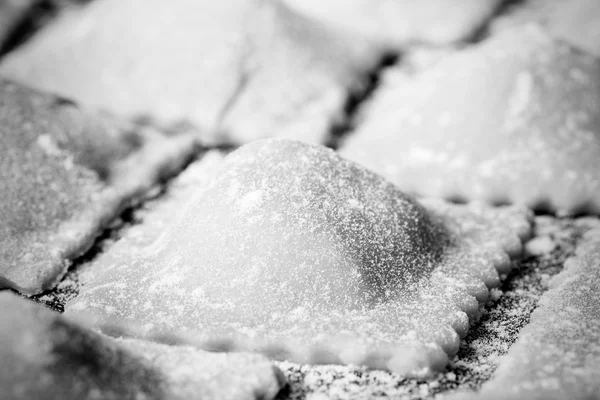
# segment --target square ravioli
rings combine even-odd
[[[511,270],[510,259],[521,255],[521,243],[530,233],[530,213],[520,208],[495,209],[479,204],[456,206],[433,200],[418,202],[377,175],[337,155],[325,147],[284,140],[265,140],[246,145],[227,156],[212,182],[198,190],[176,221],[163,229],[154,242],[131,251],[132,242],[125,239],[118,245],[130,251],[113,251],[113,256],[102,257],[81,275],[82,285],[79,295],[67,307],[67,314],[81,314],[99,326],[115,323],[133,323],[144,338],[183,334],[201,348],[258,351],[276,358],[309,363],[352,363],[421,377],[444,368],[479,311],[479,305],[488,299],[488,289],[500,284],[500,276]]]

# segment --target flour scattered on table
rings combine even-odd
[[[587,399],[596,397],[600,390],[600,299],[597,294],[600,289],[600,222],[596,219],[590,219],[581,223],[587,225],[588,230],[578,244],[574,255],[565,262],[564,270],[550,280],[550,290],[541,297],[538,307],[531,316],[531,322],[524,328],[515,344],[501,362],[492,380],[483,385],[481,392],[474,396],[484,399]]]

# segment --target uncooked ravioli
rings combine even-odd
[[[227,156],[214,180],[199,192],[183,213],[153,244],[132,256],[102,257],[82,275],[81,294],[67,308],[67,313],[85,314],[100,325],[115,321],[137,324],[143,336],[164,335],[172,332],[184,334],[202,347],[261,351],[276,358],[305,363],[351,363],[421,376],[446,365],[449,356],[457,352],[460,337],[468,331],[469,319],[477,315],[480,303],[487,300],[488,288],[499,285],[499,275],[510,271],[510,257],[520,254],[522,239],[530,233],[529,212],[515,207],[494,209],[478,204],[462,206],[435,201],[418,202],[376,174],[342,158],[325,147],[284,140],[265,140],[246,145]],[[126,237],[118,246],[131,246]]]
[[[24,44],[2,58],[0,74],[35,88],[60,95],[91,107],[96,107],[121,116],[149,120],[165,128],[187,122],[199,128],[197,133],[205,143],[245,143],[259,138],[275,136],[295,138],[315,142],[326,141],[330,126],[341,116],[349,92],[359,89],[366,83],[368,72],[377,64],[380,50],[360,38],[330,29],[322,24],[297,14],[278,1],[246,0],[215,1],[211,0],[96,0],[61,15],[38,32]]]
[[[274,398],[284,384],[280,371],[265,358],[255,354],[221,354],[209,353],[183,346],[174,347],[133,339],[116,340],[97,333],[41,305],[4,290],[0,295],[0,357],[0,385],[3,399],[19,400],[40,399],[168,399],[172,400],[198,398],[205,400],[258,399],[265,400]]]
[[[382,83],[369,106],[364,109],[362,121],[341,150],[342,155],[378,172],[404,190],[422,195],[479,200],[495,203],[517,203],[540,209],[570,213],[579,212],[600,212],[600,64],[599,60],[547,35],[541,27],[531,25],[506,31],[445,59],[420,75]]]
[[[24,86],[0,79],[0,288],[9,288],[28,294],[35,294],[53,288],[65,273],[69,262],[87,250],[108,222],[116,216],[124,206],[144,196],[159,179],[174,173],[196,148],[193,132],[182,132],[168,137],[152,129],[135,128],[114,119],[92,113],[56,97],[36,92]]]
[[[565,399],[581,400],[597,398],[600,391],[600,298],[598,294],[600,287],[600,221],[589,218],[576,221],[588,230],[578,244],[575,255],[564,262],[564,270],[550,280],[550,290],[542,296],[529,324],[520,332],[518,340],[502,358],[491,380],[483,384],[479,393],[463,391],[444,397],[449,400],[502,399],[560,400]]]

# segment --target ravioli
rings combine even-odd
[[[304,363],[335,363],[364,365],[420,377],[443,368],[453,354],[488,295],[488,288],[498,286],[501,276],[511,270],[510,258],[520,255],[522,240],[530,234],[530,212],[517,207],[493,209],[480,204],[454,205],[435,200],[416,201],[376,174],[342,158],[328,148],[287,140],[263,140],[244,146],[227,156],[210,184],[199,189],[177,220],[160,233],[153,243],[136,251],[127,237],[115,246],[129,251],[114,250],[111,257],[102,257],[81,274],[82,289],[78,297],[67,306],[67,314],[83,314],[100,326],[115,322],[135,324],[139,336],[152,337],[180,335],[203,349],[258,351],[275,358]]]
[[[71,261],[87,250],[109,222],[127,205],[142,198],[160,178],[174,174],[196,150],[196,139],[191,130],[168,136],[154,130],[135,127],[85,110],[60,98],[43,94],[9,81],[0,80],[0,191],[0,288],[11,288],[26,294],[35,294],[52,288],[64,274]]]
[[[6,291],[0,293],[0,313],[3,323],[0,327],[0,385],[3,397],[15,400],[40,399],[126,399],[187,399],[199,396],[203,399],[274,399],[284,384],[281,372],[264,357],[254,354],[214,354],[187,347],[174,347],[132,339],[114,339],[95,332],[40,305]]]
[[[516,203],[539,210],[569,214],[600,212],[600,81],[600,60],[551,37],[536,24],[504,31],[477,45],[448,57],[420,75],[384,82],[364,110],[357,128],[340,150],[343,155],[381,174],[404,190],[418,195],[482,201],[493,203]]]
[[[600,222],[596,219],[589,218],[577,220],[579,224],[588,229],[577,246],[575,255],[565,261],[563,270],[550,280],[549,289],[540,299],[538,306],[531,316],[531,320],[520,333],[518,339],[505,356],[501,358],[500,363],[491,380],[484,383],[479,393],[460,392],[447,395],[447,399],[582,399],[596,398],[600,390],[600,299],[597,294],[600,289]]]
[[[377,65],[380,52],[362,39],[342,32],[334,32],[322,24],[295,13],[279,1],[243,0],[228,1],[196,0],[96,0],[61,15],[38,32],[26,43],[5,56],[0,64],[1,75],[38,89],[58,94],[90,107],[106,110],[120,116],[142,120],[164,128],[189,124],[198,128],[197,135],[207,144],[238,144],[264,137],[279,136],[324,143],[328,138],[329,129],[342,115],[349,91],[360,90],[367,83],[369,71]]]

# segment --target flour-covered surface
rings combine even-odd
[[[360,184],[343,176],[338,185],[314,182],[309,172],[285,167],[277,185],[259,181],[261,170],[280,175],[279,166],[265,167],[270,153],[249,161],[247,171],[217,151],[207,153],[174,179],[149,188],[163,172],[173,172],[200,136],[207,143],[239,143],[263,136],[292,136],[337,146],[370,109],[361,105],[365,71],[373,72],[366,91],[407,90],[406,99],[378,115],[383,131],[396,123],[385,118],[412,103],[428,78],[439,87],[475,126],[459,145],[477,144],[483,160],[500,147],[481,131],[499,132],[505,121],[517,126],[522,113],[535,129],[522,130],[505,150],[510,155],[524,155],[507,168],[488,167],[488,174],[500,176],[511,168],[535,191],[544,174],[521,175],[545,150],[535,141],[520,140],[530,131],[556,145],[548,158],[557,169],[594,190],[585,172],[599,169],[593,162],[580,170],[564,163],[561,154],[576,156],[583,166],[596,157],[598,119],[562,115],[598,109],[597,88],[584,79],[598,79],[598,68],[586,66],[597,50],[598,3],[592,0],[530,0],[501,2],[496,0],[389,0],[326,2],[283,0],[186,1],[42,0],[27,14],[0,12],[0,32],[12,32],[0,51],[30,83],[45,82],[53,92],[68,87],[67,97],[87,96],[86,103],[176,131],[190,123],[206,129],[187,136],[164,136],[86,113],[65,101],[37,95],[30,101],[0,102],[0,120],[14,135],[0,154],[0,182],[0,233],[21,216],[33,223],[35,235],[23,238],[5,230],[9,250],[18,251],[46,236],[61,219],[103,204],[113,212],[78,243],[86,243],[62,260],[52,289],[31,297],[59,311],[81,291],[81,302],[102,307],[70,312],[66,319],[31,305],[7,293],[0,293],[0,397],[19,398],[272,398],[284,382],[272,363],[283,370],[289,389],[277,399],[379,399],[486,398],[486,392],[503,398],[510,385],[519,388],[515,397],[598,398],[596,351],[588,351],[582,364],[576,359],[596,341],[575,325],[556,333],[547,321],[556,318],[543,299],[561,294],[554,304],[561,304],[572,275],[594,274],[578,260],[590,258],[597,244],[580,251],[558,280],[553,279],[595,222],[585,218],[536,217],[532,238],[521,245],[529,230],[528,213],[513,207],[494,209],[471,202],[460,207],[437,200],[408,200],[399,208],[374,206],[388,189],[375,189],[359,167]],[[293,262],[271,268],[259,262],[295,252],[276,248],[290,238],[309,244],[314,260],[323,260],[316,291]],[[257,289],[265,311],[216,319],[215,305],[248,304],[247,286]],[[377,59],[385,48],[402,55],[384,81],[378,80]],[[196,212],[219,201],[215,237],[194,224],[211,219]],[[120,189],[145,202],[129,204],[129,194],[111,205],[96,201],[94,193]],[[599,211],[584,204],[567,208],[542,200],[528,205],[558,213]],[[307,202],[297,209],[289,206],[297,175],[315,189],[294,198]],[[539,346],[548,337],[564,348],[564,336],[574,332],[567,357]],[[132,166],[141,160],[164,160],[167,168],[149,169],[147,179]],[[557,197],[585,201],[562,181],[550,182]],[[237,195],[217,191],[232,174],[244,181]],[[202,348],[223,352],[258,349],[281,361],[270,362],[260,355],[203,353]],[[374,145],[365,140],[372,158],[396,149],[389,139]],[[215,279],[222,293],[211,297],[191,289]],[[299,303],[318,290],[307,306],[284,314],[271,305]],[[312,155],[320,171],[355,171]],[[577,152],[572,147],[573,130],[593,132]],[[593,280],[577,278],[577,301],[568,301],[569,312],[586,300],[579,289]],[[389,215],[403,214],[405,207],[416,213],[391,230]],[[491,202],[511,202],[504,194],[519,185],[508,182]],[[435,185],[447,179],[423,175],[417,185]],[[280,227],[263,223],[274,212],[285,216]],[[114,339],[88,331],[95,326],[112,336],[140,336],[136,339]],[[424,104],[414,104],[415,115],[435,119]],[[284,166],[295,166],[290,147],[279,156]],[[464,101],[472,87],[484,87],[474,103]],[[448,158],[440,172],[456,169],[462,161]],[[233,325],[230,341],[217,337],[224,325]],[[202,264],[209,256],[222,263],[216,272]],[[0,6],[30,7],[33,2],[0,1]],[[537,20],[547,33],[520,27]],[[274,207],[262,196],[270,192],[284,206]],[[348,276],[332,267],[331,254],[339,259]],[[502,74],[477,62],[482,53]],[[415,246],[394,253],[394,246],[407,240]],[[216,249],[205,243],[223,243],[222,235],[235,240]],[[379,272],[390,284],[375,279],[363,270]],[[39,132],[38,148],[24,146]],[[278,278],[288,286],[267,291]],[[526,72],[533,72],[530,103]],[[361,287],[347,296],[334,289]],[[441,125],[463,129],[441,116]],[[589,324],[568,314],[565,322]],[[429,154],[420,150],[412,154],[426,160]],[[40,32],[58,13],[64,16]],[[260,327],[251,323],[270,313]],[[464,168],[464,176],[470,176],[478,168]],[[267,244],[243,249],[266,238]],[[269,228],[252,232],[252,224]],[[181,147],[171,153],[167,142]],[[428,133],[439,126],[425,123]],[[540,305],[529,328],[531,312]],[[462,193],[443,196],[467,199]],[[437,92],[430,104],[445,96]],[[259,261],[243,269],[244,261]],[[447,86],[443,80],[463,81]],[[513,65],[504,58],[521,60]]]
[[[176,217],[178,212],[183,209],[193,198],[213,177],[222,161],[223,153],[217,150],[211,150],[202,154],[199,159],[190,164],[175,178],[165,185],[153,189],[143,203],[128,209],[119,217],[111,222],[96,241],[91,249],[78,259],[74,260],[74,264],[54,289],[32,297],[36,301],[40,302],[57,311],[64,312],[64,305],[78,295],[80,286],[80,275],[86,275],[87,270],[97,264],[97,260],[102,256],[103,263],[113,260],[133,257],[145,247],[152,243]]]
[[[186,399],[194,398],[211,399],[273,399],[284,383],[279,371],[264,357],[248,354],[214,354],[191,348],[169,346],[129,339],[116,340],[94,332],[58,314],[9,292],[2,292],[0,296],[0,316],[3,322],[0,326],[0,384],[3,399],[19,400],[34,399]]]
[[[0,153],[0,287],[9,287],[28,294],[38,293],[52,287],[63,275],[70,260],[87,250],[106,224],[118,214],[126,204],[142,196],[160,179],[174,173],[195,150],[194,135],[190,132],[167,136],[149,129],[138,129],[108,118],[95,115],[55,97],[42,94],[2,79],[0,83],[0,138],[2,143]]]
[[[298,12],[325,22],[334,28],[355,32],[374,41],[382,43],[388,48],[396,51],[405,49],[412,44],[424,44],[441,46],[468,39],[487,22],[501,2],[500,0],[352,0],[331,0],[326,2],[315,0],[281,0]]]
[[[405,191],[426,195],[501,203],[520,203],[534,208],[565,212],[600,212],[600,61],[548,36],[542,29],[533,24],[503,32],[481,43],[446,58],[429,70],[411,77],[394,74],[377,89],[371,103],[363,110],[362,121],[341,149],[342,155],[358,162],[390,179]]]
[[[530,316],[541,296],[547,291],[550,278],[561,271],[566,258],[572,255],[586,225],[570,219],[558,219],[551,217],[536,217],[534,236],[525,246],[538,249],[538,254],[519,262],[499,288],[494,289],[479,321],[473,325],[466,337],[462,340],[459,352],[451,361],[445,371],[428,379],[411,379],[385,371],[370,371],[365,368],[349,366],[314,366],[293,364],[288,362],[277,363],[290,383],[290,388],[286,396],[281,397],[286,400],[307,399],[321,400],[330,399],[431,399],[457,389],[478,388],[492,376],[503,356],[517,339],[522,328],[528,324]],[[540,241],[552,243],[551,249],[547,244],[541,252]]]
[[[573,46],[600,58],[600,3],[596,0],[528,0],[510,8],[506,14],[491,23],[491,31],[495,32],[526,23],[534,21],[544,25],[552,35],[568,42]]]
[[[228,156],[212,183],[195,194],[182,214],[154,243],[138,252],[132,252],[126,239],[119,247],[130,251],[101,259],[79,276],[82,284],[79,296],[67,307],[67,313],[86,315],[102,326],[112,321],[134,323],[142,336],[182,335],[200,347],[260,351],[273,357],[308,363],[350,363],[415,375],[426,375],[445,366],[448,358],[458,352],[459,338],[467,333],[470,318],[477,317],[480,303],[488,299],[488,288],[500,285],[499,273],[510,272],[510,257],[521,253],[521,240],[529,235],[529,213],[517,208],[491,209],[480,205],[456,206],[429,200],[422,206],[373,173],[340,158],[331,149],[283,140],[270,140],[247,145]]]
[[[80,8],[66,12],[39,32],[29,41],[3,58],[0,68],[1,74],[40,89],[56,93],[90,106],[108,110],[118,115],[147,120],[164,127],[189,123],[199,128],[198,133],[207,143],[238,143],[269,136],[293,137],[314,142],[325,141],[330,127],[341,116],[349,91],[362,89],[367,72],[378,64],[379,49],[354,35],[331,31],[324,25],[292,12],[277,0],[240,0],[230,1],[194,0],[96,0]]]
[[[195,399],[233,400],[246,399],[266,400],[273,399],[287,383],[281,371],[263,356],[247,353],[213,353],[200,350],[190,346],[172,346],[135,339],[120,339],[115,342],[163,374],[166,394],[163,398],[180,400]]]
[[[600,224],[598,220],[585,220],[588,230],[578,245],[574,256],[565,262],[563,271],[550,280],[550,289],[540,300],[537,308],[532,314],[531,321],[520,334],[518,340],[501,362],[492,380],[483,385],[480,393],[471,395],[475,398],[490,399],[596,399],[600,393],[600,298],[598,294],[600,287]],[[457,394],[456,398],[461,398],[461,394]]]
[[[534,237],[525,244],[525,253],[536,255],[518,263],[499,289],[493,291],[478,323],[473,326],[461,343],[461,348],[445,372],[428,380],[408,379],[399,375],[383,371],[369,371],[365,368],[346,366],[330,366],[299,365],[286,362],[276,363],[284,372],[287,380],[291,386],[287,394],[279,398],[288,400],[309,398],[322,399],[369,399],[373,398],[424,399],[432,398],[436,394],[459,388],[478,388],[490,378],[502,355],[506,353],[518,336],[520,329],[528,323],[530,314],[540,297],[547,289],[547,284],[551,276],[561,271],[565,259],[571,255],[585,225],[570,219],[558,219],[551,217],[536,217]],[[181,177],[174,180],[164,195],[146,204],[144,208],[136,212],[135,222],[150,223],[156,220],[158,214],[152,214],[157,209],[168,224],[171,209],[179,209],[189,196],[185,185],[197,182],[199,186],[210,165],[219,165],[216,154],[190,166],[194,172],[186,170]],[[135,236],[139,237],[160,234],[153,229],[146,231],[140,225]],[[44,296],[48,302],[54,305],[63,301],[60,294],[50,302],[53,292]],[[128,241],[124,240],[113,246],[109,246],[106,251],[126,248]],[[183,338],[162,337],[162,341],[187,344]],[[65,286],[77,286],[77,282],[64,280]],[[139,251],[133,243],[133,252]],[[184,182],[177,182],[181,178]]]

